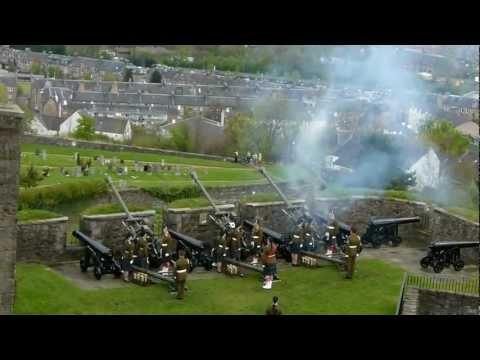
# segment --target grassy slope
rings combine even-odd
[[[91,290],[80,289],[60,275],[40,265],[30,264],[17,264],[17,291],[15,307],[15,313],[20,314],[258,314],[262,315],[269,304],[273,295],[279,296],[282,308],[285,314],[394,314],[402,280],[403,270],[376,260],[361,260],[358,265],[358,273],[353,281],[345,280],[334,267],[328,266],[321,269],[291,268],[281,272],[282,282],[274,284],[274,290],[270,292],[263,290],[257,274],[253,274],[245,278],[226,278],[188,281],[189,290],[185,301],[176,300],[167,290],[166,285],[154,285],[145,288],[133,285],[123,288]]]
[[[49,211],[45,210],[30,209],[26,210],[22,210],[17,212],[17,220],[20,222],[26,222],[31,221],[48,219],[61,217],[62,215]]]
[[[121,205],[116,203],[110,204],[100,204],[89,208],[82,212],[83,215],[95,215],[106,214],[119,213],[123,213],[124,211]],[[129,211],[132,212],[148,210],[148,208],[144,206],[138,204],[134,204],[128,203],[127,206]]]

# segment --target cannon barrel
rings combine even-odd
[[[72,233],[73,236],[82,242],[86,245],[91,247],[92,248],[97,252],[105,256],[112,256],[112,250],[101,243],[97,241],[92,239],[83,233],[75,229]]]
[[[351,230],[351,227],[345,223],[342,222],[337,220],[338,221],[336,221],[340,230],[341,231],[349,234]],[[329,223],[328,218],[318,213],[314,213],[313,215],[317,221],[325,225]]]
[[[189,236],[175,231],[170,229],[168,229],[169,232],[173,238],[182,242],[183,243],[188,245],[188,247],[192,248],[192,246],[196,250],[204,250],[205,248],[205,244],[201,241],[192,237]]]
[[[232,258],[224,257],[223,259],[222,257],[222,262],[234,265],[247,269],[258,272],[263,273],[263,269],[260,267],[259,267],[233,259]]]
[[[107,182],[111,188],[117,199],[118,200],[127,216],[128,220],[134,219],[133,218],[126,205],[115,186],[114,185],[112,180],[110,176],[106,175],[105,177]]]
[[[195,183],[199,186],[201,190],[208,200],[210,204],[214,209],[216,213],[220,213],[220,209],[217,207],[210,195],[207,191],[203,185],[199,180],[197,175],[196,172],[192,170],[191,172],[190,170],[190,174]]]
[[[131,265],[131,268],[136,271],[145,273],[154,278],[157,279],[167,282],[173,285],[174,283],[175,285],[175,279],[173,278],[164,276],[158,273],[135,265]]]
[[[287,206],[289,208],[293,207],[291,203],[280,189],[273,181],[269,175],[266,171],[264,167],[261,167],[257,169],[259,170],[259,171],[267,180],[274,188],[278,194],[279,194],[283,201]]]
[[[431,248],[465,248],[476,247],[480,246],[480,242],[476,241],[464,241],[460,242],[434,242],[428,246]]]
[[[396,225],[412,223],[418,222],[420,221],[420,217],[416,216],[416,217],[395,218],[373,218],[370,220],[371,224],[376,225],[374,226],[391,225]]]
[[[283,242],[283,238],[282,234],[268,228],[262,226],[262,230],[264,234],[279,242]],[[248,220],[244,220],[244,224],[252,228],[254,227],[254,223],[253,222]]]

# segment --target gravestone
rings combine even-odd
[[[96,175],[96,171],[95,167],[91,167],[90,169],[89,167],[89,172],[91,176],[95,176]]]
[[[47,161],[47,154],[46,150],[43,149],[41,152],[41,159],[45,161],[46,159]]]
[[[103,155],[102,154],[99,158],[99,161],[102,166],[105,166],[105,159]]]
[[[76,164],[78,161],[79,157],[79,153],[77,152],[75,152],[73,158]]]
[[[21,125],[23,113],[17,105],[0,105],[0,315],[4,314],[8,314],[12,312],[15,299],[15,278],[17,222],[16,217],[19,183],[20,161],[20,153],[19,138],[21,134]]]
[[[161,163],[162,171],[165,167],[165,163],[164,159],[161,159]]]
[[[177,165],[175,168],[175,176],[178,176],[182,175],[180,173],[180,167]]]
[[[74,175],[75,177],[79,177],[82,176],[82,168],[80,166],[76,166],[75,168]]]
[[[136,159],[134,162],[134,170],[135,172],[139,172],[140,170],[140,165],[138,161]]]

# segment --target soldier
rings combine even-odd
[[[351,228],[351,232],[348,238],[347,242],[347,246],[357,246],[357,248],[360,248],[361,246],[361,239],[359,235],[358,234],[356,227],[352,226]]]
[[[301,225],[298,225],[293,235],[293,236],[292,240],[290,244],[290,248],[292,259],[292,266],[298,266],[298,255],[300,251],[303,247],[303,233]]]
[[[163,234],[161,246],[162,268],[161,272],[169,272],[171,261],[172,256],[176,249],[176,245],[175,241],[170,234],[167,227],[165,226],[163,230]]]
[[[261,248],[263,243],[263,230],[260,224],[260,222],[258,218],[257,218],[252,231],[252,240],[250,244],[252,252],[252,264],[255,264],[254,265],[258,263],[258,257],[261,252]]]
[[[308,251],[315,251],[316,249],[314,242],[313,234],[313,230],[311,224],[311,220],[307,220],[302,223],[302,232],[303,242],[304,248]]]
[[[281,315],[282,313],[279,306],[279,300],[277,296],[274,296],[273,298],[273,302],[271,306],[267,308],[265,316],[266,315]]]
[[[136,262],[140,267],[147,268],[149,263],[148,258],[149,254],[148,247],[148,242],[146,238],[146,236],[142,236],[138,239],[137,246],[137,257]]]
[[[183,299],[184,297],[185,286],[187,278],[187,270],[189,265],[189,261],[185,257],[185,252],[182,248],[179,252],[179,257],[175,264],[175,276],[177,291],[177,299]]]
[[[132,271],[131,266],[132,262],[133,264],[135,247],[133,243],[130,239],[127,239],[127,240],[124,247],[122,259],[122,269],[123,277],[124,281],[129,282],[129,275],[130,277]]]
[[[275,273],[276,275],[276,245],[269,240],[267,240],[267,244],[264,248],[262,255],[262,260],[264,268],[264,283],[262,287],[265,289],[271,289]]]
[[[329,214],[329,218],[327,228],[327,236],[330,240],[330,246],[328,251],[327,252],[328,255],[336,252],[337,250],[337,238],[339,234],[339,227],[332,209]]]
[[[241,256],[241,251],[244,234],[242,225],[236,226],[233,232],[229,238],[230,241],[228,245],[230,252],[230,257],[236,260],[240,260]],[[232,225],[235,226],[235,224]]]
[[[227,247],[226,234],[223,234],[223,235],[219,237],[216,245],[215,258],[217,270],[217,272],[222,273],[223,256],[224,258],[227,254]]]

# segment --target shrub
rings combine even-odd
[[[108,192],[107,185],[103,180],[86,180],[86,181],[66,183],[38,188],[24,189],[20,190],[19,205],[19,210],[28,209],[52,209],[61,204],[65,203],[93,197]]]
[[[23,187],[28,188],[35,187],[43,178],[39,173],[34,167],[32,163],[26,172],[21,172],[20,177],[20,185]]]
[[[193,185],[187,185],[183,186],[174,186],[156,187],[152,187],[144,188],[143,190],[152,195],[168,203],[181,199],[200,197],[202,194],[200,190],[197,186]]]

